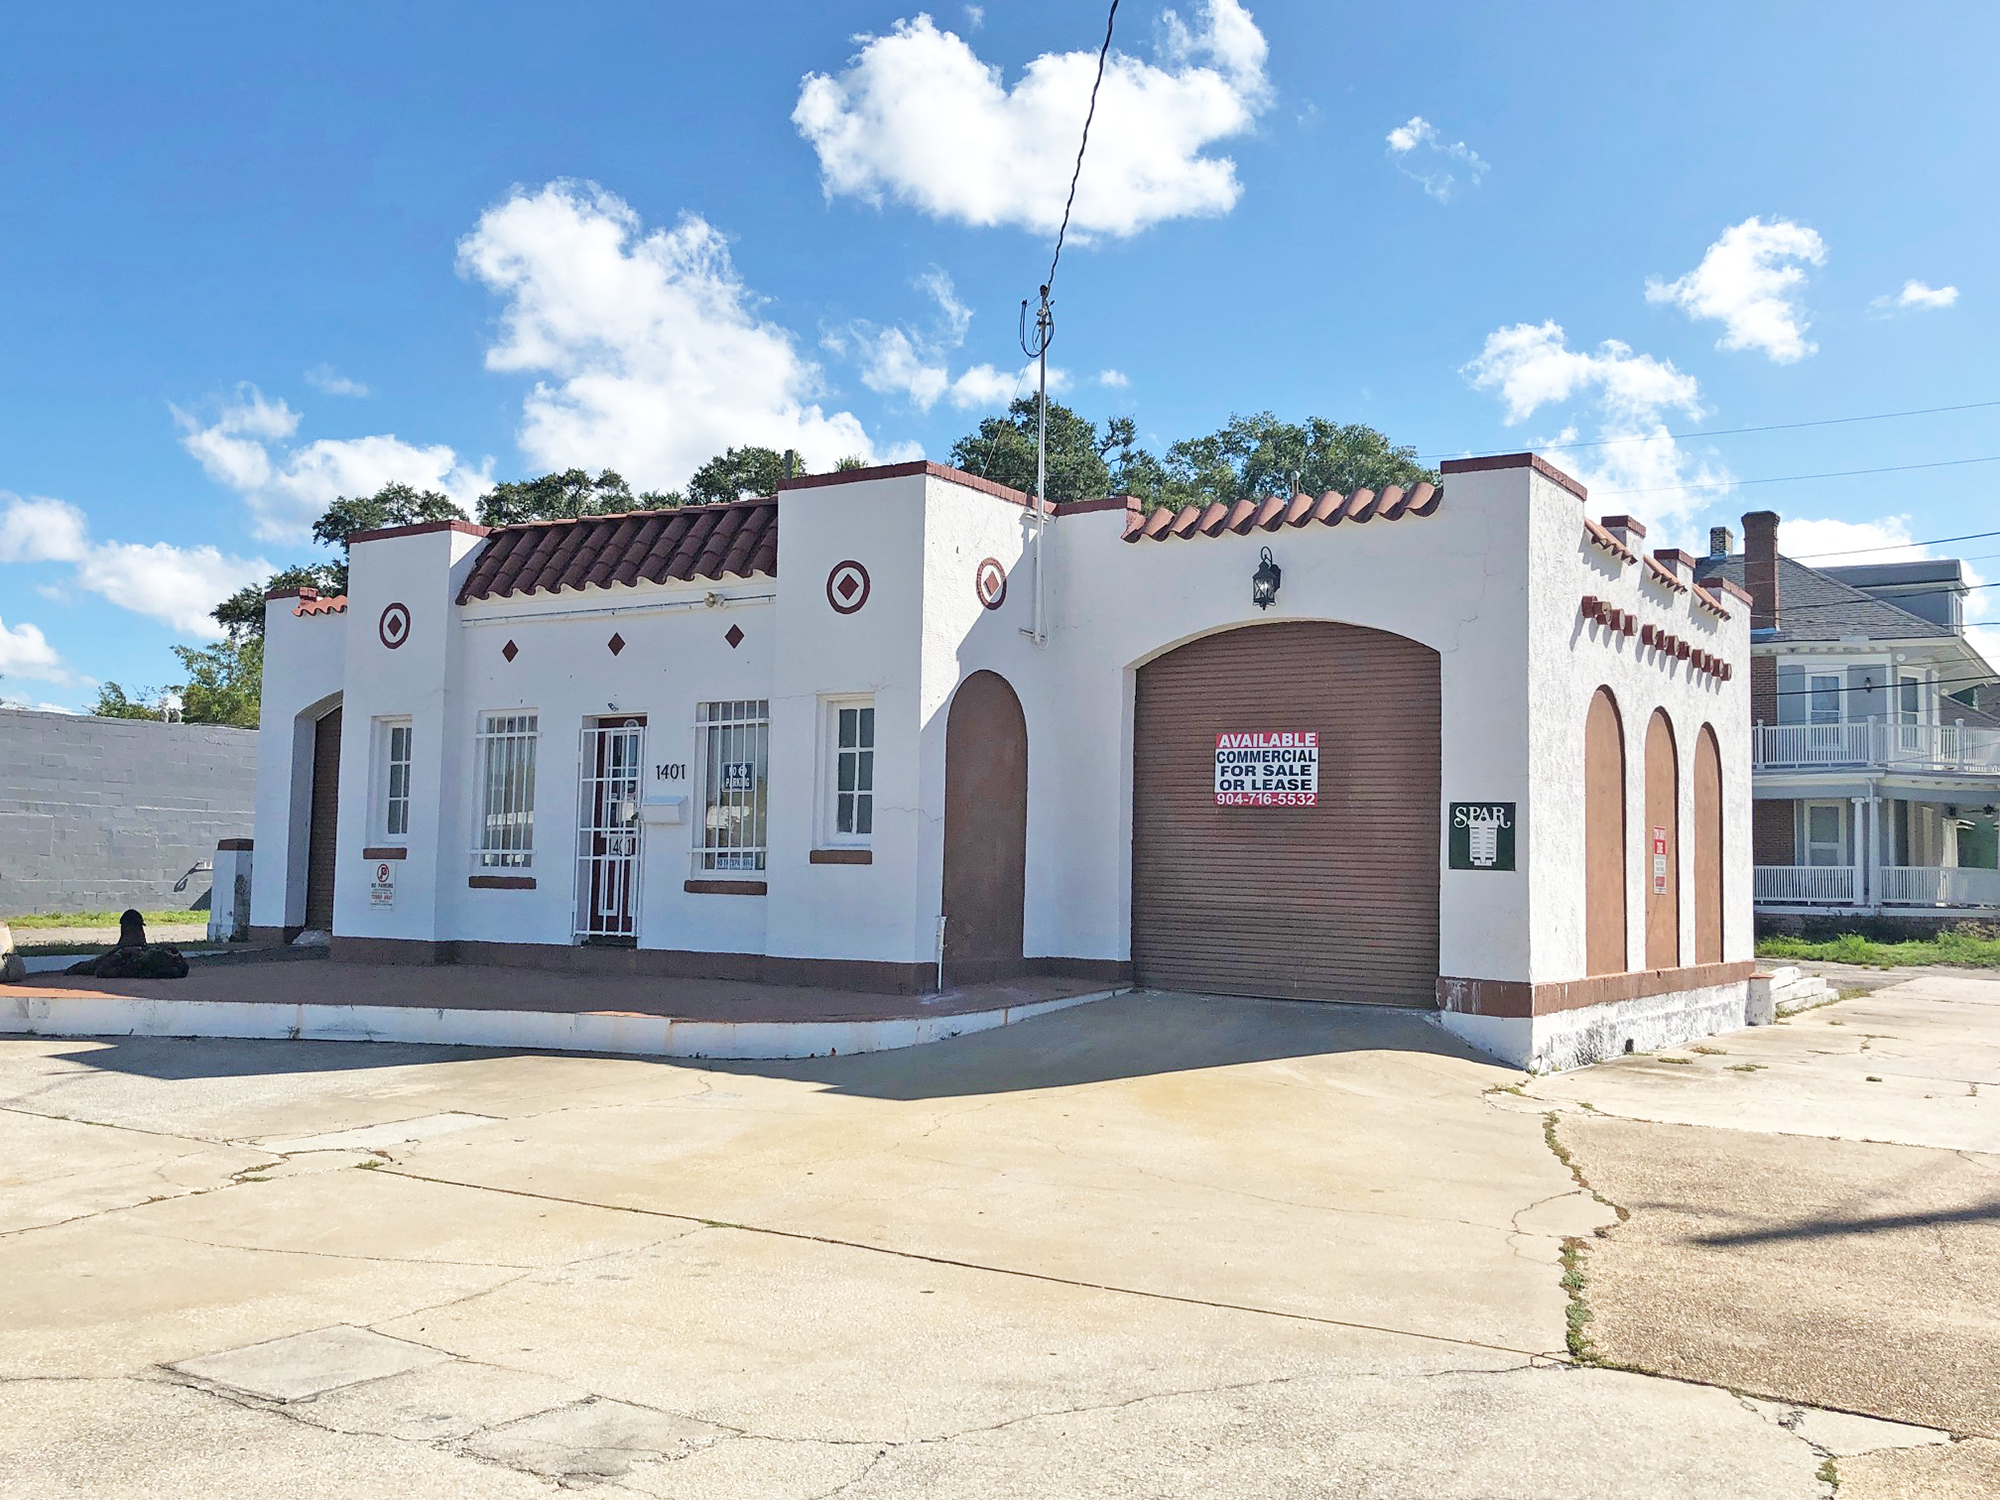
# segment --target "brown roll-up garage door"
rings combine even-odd
[[[315,723],[309,816],[305,924],[308,929],[331,932],[335,891],[339,768],[343,710],[336,708]]]
[[[1181,646],[1139,670],[1135,716],[1133,958],[1140,982],[1160,988],[1291,998],[1431,1006],[1436,1003],[1440,842],[1440,700],[1438,655],[1413,640],[1361,627],[1314,621],[1244,627]],[[1216,736],[1221,733],[1315,731],[1320,735],[1317,807],[1218,807],[1213,789]]]

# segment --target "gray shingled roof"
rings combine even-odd
[[[1760,641],[1835,641],[1851,635],[1883,640],[1922,638],[1953,638],[1954,632],[1780,554],[1779,559],[1780,630],[1759,637]],[[1744,582],[1744,557],[1740,553],[1724,559],[1703,558],[1697,564],[1697,579],[1725,578],[1741,586]]]

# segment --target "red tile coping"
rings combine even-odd
[[[1625,1000],[1704,989],[1747,980],[1757,969],[1756,961],[1744,961],[1627,972],[1567,981],[1532,983],[1523,981],[1441,976],[1437,982],[1438,1007],[1449,1012],[1511,1018],[1525,1018]]]
[[[373,861],[399,861],[407,858],[407,848],[400,846],[369,846],[362,850],[362,859]]]
[[[1720,602],[1700,584],[1690,584],[1690,591],[1696,603],[1725,620],[1732,617]]]
[[[1586,517],[1583,522],[1586,540],[1626,562],[1638,561],[1638,555],[1617,540],[1615,536],[1601,524]]]
[[[536,878],[531,876],[472,875],[467,878],[468,889],[495,890],[532,890],[537,888]]]
[[[1601,524],[1614,532],[1624,530],[1641,539],[1647,535],[1647,528],[1632,516],[1622,515],[1608,515],[1601,518]]]
[[[313,616],[346,613],[349,599],[344,595],[321,597],[302,590],[299,596],[299,602],[292,611],[295,617]]]
[[[692,506],[525,524],[494,529],[459,593],[457,602],[619,584],[776,575],[778,560],[777,502],[773,499],[754,499],[707,506]]]
[[[1521,453],[1446,460],[1439,467],[1441,474],[1446,475],[1527,467],[1573,494],[1580,500],[1587,499],[1587,490],[1582,483],[1534,453]]]
[[[1672,567],[1655,556],[1645,558],[1644,562],[1648,576],[1665,587],[1677,592],[1688,592],[1688,584],[1683,581]]]
[[[731,879],[686,879],[683,884],[685,893],[739,896],[766,896],[769,884],[763,880]]]
[[[947,481],[1027,507],[1034,506],[1033,496],[978,475],[925,460],[873,466],[821,474],[802,475],[780,480],[778,487],[779,492],[885,479],[923,475]]]
[[[1269,532],[1315,524],[1324,526],[1432,515],[1443,500],[1443,489],[1423,481],[1408,489],[1393,484],[1378,492],[1362,487],[1346,497],[1332,490],[1317,498],[1305,493],[1225,502],[1198,503],[1177,510],[1163,506],[1146,514],[1133,499],[1125,498],[1126,520],[1123,538],[1127,542],[1231,533]]]
[[[1754,605],[1754,598],[1746,588],[1733,580],[1725,578],[1720,578],[1715,580],[1712,586],[1721,592],[1729,595],[1745,605]]]
[[[349,547],[361,543],[451,531],[477,537],[486,537],[494,529],[457,518],[361,531],[351,534],[347,540]]]

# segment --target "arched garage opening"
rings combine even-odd
[[[944,981],[951,985],[980,982],[1019,973],[1023,965],[1026,848],[1028,740],[1024,714],[1013,688],[998,674],[982,670],[968,676],[953,696],[946,729],[946,782],[942,904]]]
[[[1139,981],[1155,987],[1230,994],[1420,1006],[1436,1005],[1440,844],[1440,673],[1438,653],[1407,638],[1359,626],[1322,622],[1286,622],[1242,627],[1187,643],[1143,666],[1137,674],[1134,738],[1132,954]],[[1318,734],[1318,786],[1315,806],[1220,806],[1214,785],[1218,735],[1309,731]]]

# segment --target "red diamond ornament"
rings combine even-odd
[[[514,641],[510,639],[504,645],[501,652],[504,659],[510,663],[515,659],[519,652],[519,648]]]
[[[622,652],[626,644],[621,634],[615,633],[607,643],[609,651],[615,656]]]
[[[725,634],[725,639],[732,649],[739,647],[746,634],[739,626],[732,624]]]

